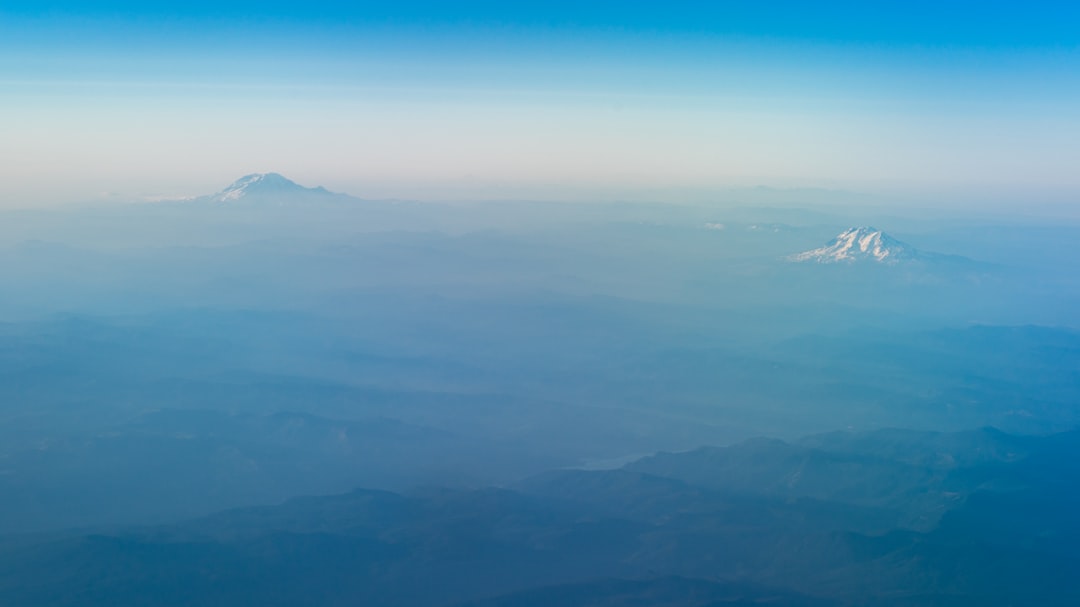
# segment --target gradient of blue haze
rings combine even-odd
[[[19,206],[100,196],[126,198],[180,195],[214,190],[243,172],[279,170],[295,178],[364,196],[409,197],[620,197],[634,191],[759,185],[830,187],[976,200],[991,196],[1070,198],[1080,187],[1072,165],[1080,145],[1080,9],[1068,3],[730,2],[610,3],[531,2],[257,3],[8,2],[0,10],[0,205]]]

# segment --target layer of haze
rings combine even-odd
[[[834,3],[808,8],[795,3],[669,3],[641,6],[497,3],[360,3],[345,7],[329,3],[160,4],[15,2],[0,9],[0,207],[21,207],[99,199],[143,200],[213,191],[242,173],[280,169],[299,180],[370,198],[673,199],[699,197],[717,188],[755,186],[838,188],[960,203],[993,199],[1048,202],[1068,200],[1080,187],[1072,161],[1080,152],[1080,71],[1074,8],[1053,2],[1018,10],[994,3],[914,5]]]
[[[280,3],[16,2],[0,6],[0,606],[391,607],[738,607],[995,607],[1080,605],[1080,430],[1080,209],[1077,205],[1079,9],[1055,4],[668,2],[662,6],[603,2]]]

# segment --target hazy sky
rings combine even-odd
[[[1060,197],[1080,192],[1080,4],[1062,2],[801,2],[758,0],[733,2],[318,2],[37,2],[0,3],[0,206],[20,206],[107,197],[116,199],[206,193],[252,171],[278,171],[298,181],[364,196],[433,198],[622,196],[629,192],[759,185],[973,196]]]

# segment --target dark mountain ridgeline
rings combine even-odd
[[[790,605],[1013,605],[1017,604],[1070,605],[1080,594],[1071,583],[1080,531],[1074,516],[1080,497],[1072,482],[1080,456],[1080,436],[1074,433],[1027,439],[989,431],[954,434],[895,432],[821,435],[794,444],[758,440],[719,450],[705,450],[647,458],[618,471],[554,471],[524,483],[519,490],[429,490],[404,494],[363,491],[337,496],[295,499],[278,506],[237,510],[178,525],[42,537],[6,537],[0,544],[0,600],[11,605],[217,605],[237,600],[269,605],[312,604],[527,606],[554,600],[581,606],[642,605],[705,606],[767,604]],[[749,472],[732,474],[734,463],[754,464]],[[921,529],[894,522],[897,518],[925,522]],[[948,501],[926,500],[927,493],[949,494]],[[936,478],[911,477],[911,468]]]

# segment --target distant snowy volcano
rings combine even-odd
[[[844,231],[826,246],[789,256],[788,260],[796,262],[821,263],[850,263],[866,261],[891,265],[924,257],[921,252],[873,227],[856,227]]]
[[[329,198],[345,196],[333,193],[320,186],[312,188],[302,186],[277,173],[258,173],[244,176],[219,192],[202,198],[217,203],[232,203],[240,201],[253,201],[263,199],[278,201],[290,199]]]

